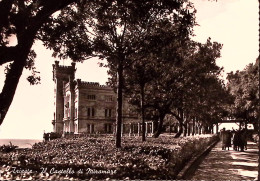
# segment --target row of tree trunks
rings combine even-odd
[[[175,125],[175,129],[176,128],[178,127],[176,136],[174,137],[177,138],[181,136],[181,135],[186,136],[193,136],[199,134],[213,134],[213,124],[209,125],[203,125],[195,118],[188,119],[184,118],[184,122],[180,121],[179,125]],[[153,137],[158,138],[159,136],[163,131],[163,123],[165,116],[165,114],[161,114],[158,118],[158,120],[154,120],[153,123],[152,129]],[[146,133],[146,128],[145,123],[143,126],[143,121],[145,121],[146,120],[142,120],[141,124],[140,135],[138,131],[138,135],[141,136],[143,141],[145,141]],[[183,115],[182,112],[183,111],[180,111],[180,115]],[[121,127],[121,132],[123,131]],[[121,133],[120,140],[122,135]],[[144,129],[142,128],[145,127]]]
[[[194,136],[196,134],[213,134],[213,124],[208,124],[210,125],[204,124],[206,125],[201,125],[197,120],[196,118],[191,118],[191,120],[186,118],[184,118],[183,114],[182,114],[181,114],[179,122],[179,128],[177,134],[176,133],[175,138],[177,138],[181,136],[181,135],[186,136]],[[180,112],[182,113],[182,111]]]

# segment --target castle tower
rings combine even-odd
[[[71,66],[61,66],[58,61],[55,61],[55,64],[53,64],[53,80],[55,85],[54,90],[54,120],[52,121],[53,127],[53,131],[55,132],[62,133],[63,131],[64,121],[63,123],[64,113],[64,85],[70,81],[70,80],[74,80],[75,76],[75,71],[76,71],[75,67],[75,63],[71,63]]]

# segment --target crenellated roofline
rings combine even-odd
[[[101,85],[97,82],[93,82],[81,81],[81,79],[77,79],[76,82],[76,87],[84,88],[84,87],[88,88],[92,87],[94,88],[98,88],[113,89],[109,86],[105,85]]]
[[[62,77],[68,79],[74,79],[76,69],[75,66],[76,65],[73,61],[71,64],[71,66],[69,66],[59,65],[59,61],[55,61],[55,64],[53,64],[53,79],[54,81],[55,77]]]

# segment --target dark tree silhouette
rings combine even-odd
[[[40,0],[34,1],[30,0],[26,1],[20,0],[2,0],[0,3],[0,65],[8,64],[6,67],[6,77],[2,91],[0,94],[0,125],[1,125],[6,115],[11,104],[20,78],[24,68],[28,68],[32,71],[32,75],[28,77],[28,81],[32,84],[36,84],[40,79],[34,66],[34,58],[37,56],[31,48],[34,42],[37,38],[36,37],[44,23],[48,22],[52,14],[62,9],[72,3],[78,3],[81,1],[73,0],[60,0],[50,1]],[[9,40],[11,36],[17,39],[17,44],[13,46],[9,46]]]

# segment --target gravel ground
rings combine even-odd
[[[258,152],[257,145],[252,142],[248,142],[248,149],[244,152],[234,151],[231,147],[229,151],[221,149],[221,142],[219,142],[212,150],[202,163],[200,165],[191,180],[254,180],[257,176],[258,156]]]

